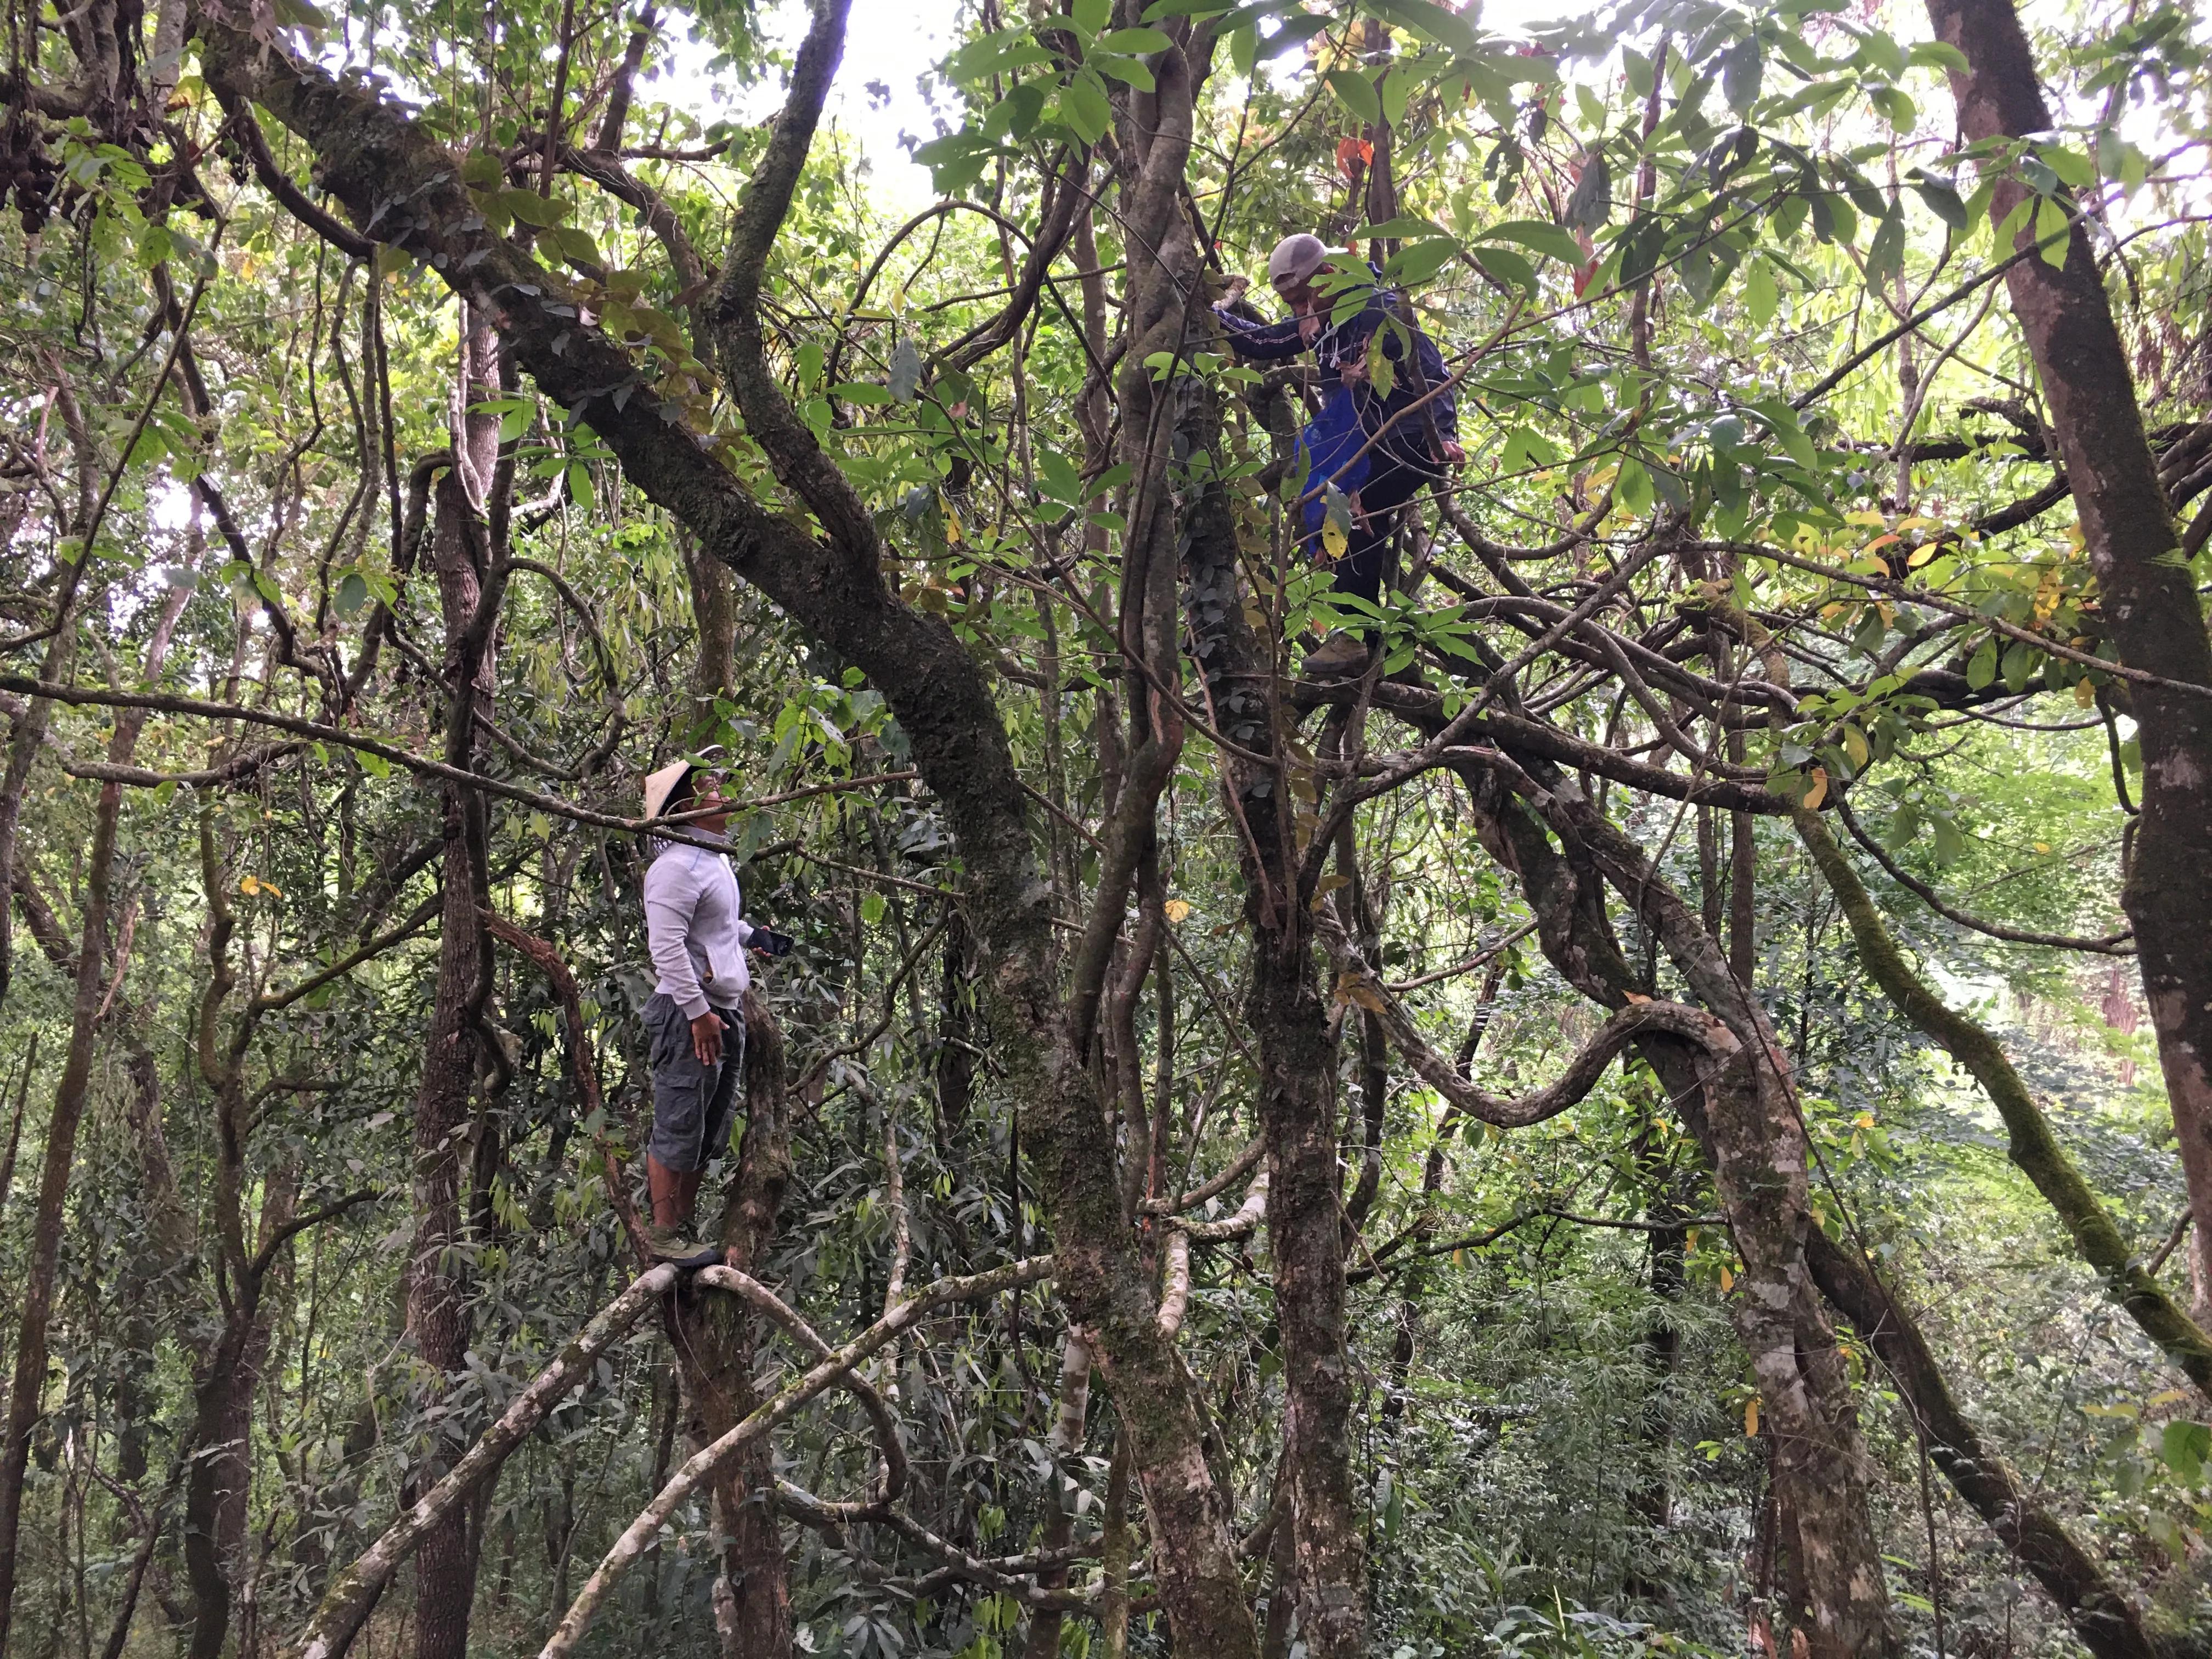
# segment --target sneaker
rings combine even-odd
[[[1369,664],[1370,651],[1365,641],[1347,631],[1340,629],[1331,634],[1326,641],[1306,655],[1303,666],[1304,676],[1312,678],[1340,678],[1363,672]]]
[[[673,1264],[686,1270],[720,1264],[725,1255],[720,1247],[700,1243],[685,1237],[675,1228],[655,1225],[647,1230],[648,1241],[654,1261]]]

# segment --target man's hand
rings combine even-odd
[[[1442,447],[1444,461],[1450,466],[1456,467],[1465,465],[1466,454],[1463,447],[1458,441],[1449,439],[1443,441]]]
[[[720,1015],[711,1009],[690,1023],[694,1054],[702,1065],[711,1068],[720,1065],[723,1046],[724,1025]]]

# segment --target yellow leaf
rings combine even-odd
[[[1164,914],[1170,923],[1179,925],[1188,919],[1193,908],[1188,902],[1177,899],[1167,901],[1164,907]]]
[[[2094,687],[2088,679],[2085,678],[2075,683],[2074,696],[2078,707],[2086,708],[2093,705],[2094,699]]]
[[[1756,1437],[1759,1432],[1759,1401],[1754,1396],[1747,1402],[1744,1419],[1746,1435],[1750,1437]]]
[[[963,538],[963,531],[957,513],[948,505],[945,512],[945,531],[948,543],[956,545],[961,544]]]
[[[1623,994],[1626,1000],[1632,1004],[1638,1005],[1648,1004],[1653,1000],[1650,997],[1632,991],[1624,991]]]
[[[1845,749],[1855,768],[1863,769],[1870,757],[1870,748],[1867,739],[1856,726],[1846,724],[1843,728],[1843,735]]]
[[[1724,1295],[1733,1290],[1734,1276],[1730,1269],[1724,1265],[1719,1268],[1719,1277],[1722,1290]]]
[[[1453,1253],[1453,1263],[1455,1267],[1464,1267],[1466,1257],[1464,1249],[1455,1249]]]
[[[1816,811],[1825,799],[1829,783],[1829,777],[1824,768],[1814,767],[1810,773],[1810,785],[1800,804],[1807,811]]]
[[[2047,854],[2052,850],[2049,842],[2037,842],[2033,844],[2034,851],[2039,854]]]
[[[1937,544],[1929,542],[1915,548],[1907,559],[1907,566],[1911,568],[1917,568],[1933,557],[1937,550]]]
[[[1346,549],[1347,538],[1345,530],[1332,520],[1324,522],[1321,534],[1324,550],[1331,559],[1342,557]]]

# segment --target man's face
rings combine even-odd
[[[724,807],[723,775],[718,772],[701,771],[694,774],[691,800],[686,811],[698,811],[702,815],[688,820],[696,828],[717,833],[726,830],[729,816],[727,810],[712,810]]]

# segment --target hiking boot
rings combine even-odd
[[[702,1243],[684,1236],[677,1228],[655,1225],[647,1229],[647,1241],[654,1261],[671,1263],[687,1270],[720,1264],[725,1257],[720,1246]]]
[[[1342,629],[1332,633],[1324,642],[1306,655],[1302,667],[1304,676],[1310,678],[1342,678],[1364,672],[1370,661],[1370,647],[1364,640]]]

